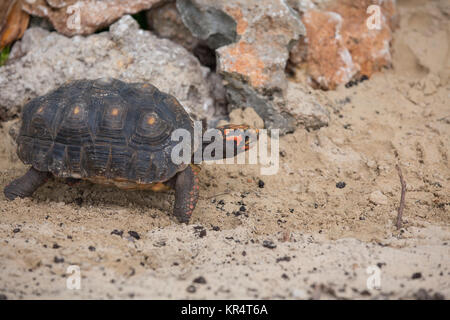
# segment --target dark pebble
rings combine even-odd
[[[283,256],[285,257],[277,258],[276,260],[277,264],[279,262],[285,261],[288,262],[292,259],[288,256]]]
[[[346,184],[346,183],[341,181],[337,183],[336,182],[336,187],[340,189],[341,189],[345,188]]]
[[[242,212],[245,212],[246,210],[245,206],[242,205],[239,210]]]
[[[61,247],[61,246],[56,243],[54,243],[52,247],[53,249],[57,249]]]
[[[363,296],[369,296],[372,294],[367,290],[363,290],[360,294]]]
[[[128,231],[128,233],[129,235],[137,240],[141,239],[140,238],[139,234],[135,231]]]
[[[116,229],[112,231],[111,234],[112,235],[117,235],[122,237],[123,233],[123,232],[121,229],[120,231]]]
[[[268,249],[273,249],[277,247],[275,243],[273,241],[269,240],[264,240],[263,243],[263,247],[270,248]]]
[[[93,251],[92,252],[96,250],[97,249],[93,246],[90,246],[88,247],[89,251]]]
[[[13,233],[17,233],[21,231],[21,229],[19,228],[15,228],[13,231]]]
[[[196,291],[196,287],[193,285],[189,285],[191,286],[188,286],[186,290],[187,290],[187,292],[191,293],[195,293]]]
[[[414,272],[411,278],[414,279],[418,279],[422,278],[422,274],[420,272],[416,272],[415,274]]]
[[[205,284],[207,283],[206,279],[202,276],[200,276],[196,278],[192,281],[195,283],[200,284]]]
[[[207,235],[207,231],[204,229],[200,231],[199,236],[201,238],[206,236]]]
[[[64,262],[64,258],[61,257],[61,258],[55,256],[54,259],[54,263],[63,263]]]
[[[264,188],[265,184],[264,181],[260,180],[258,182],[258,187],[260,188]]]

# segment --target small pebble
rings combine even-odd
[[[122,229],[121,231],[120,231],[116,229],[114,229],[111,233],[111,235],[117,235],[122,237],[123,233]]]
[[[283,256],[285,257],[277,258],[276,260],[277,264],[279,262],[285,261],[288,262],[292,259],[288,256]]]
[[[129,235],[137,240],[141,239],[140,238],[139,234],[135,231],[128,231],[128,233]]]
[[[195,293],[196,291],[196,287],[193,285],[189,285],[191,286],[188,286],[186,290],[187,290],[187,292],[191,293]]]
[[[260,180],[258,182],[258,187],[260,188],[264,188],[265,184],[264,181]]]
[[[422,278],[422,274],[420,272],[416,272],[415,274],[414,272],[411,278],[414,279],[418,279]]]
[[[346,184],[345,182],[341,181],[337,183],[336,182],[336,187],[340,189],[341,189],[345,188]]]
[[[205,284],[207,283],[205,278],[202,276],[200,276],[196,278],[192,281],[195,283],[201,284]]]
[[[54,263],[63,263],[64,262],[64,258],[61,257],[61,258],[55,256],[54,259]]]
[[[263,247],[270,248],[268,249],[273,249],[277,247],[277,246],[273,241],[269,240],[264,240],[263,243]]]

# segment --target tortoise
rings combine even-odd
[[[31,167],[23,176],[13,181],[3,190],[7,199],[12,200],[18,197],[29,197],[51,177],[65,178],[67,182],[86,180],[96,183],[112,185],[125,189],[148,189],[156,191],[175,189],[175,199],[173,214],[180,222],[188,222],[196,205],[199,195],[198,166],[192,162],[176,164],[171,158],[171,153],[177,142],[170,138],[172,133],[177,128],[186,129],[193,137],[194,133],[193,121],[175,97],[161,91],[149,83],[128,83],[112,78],[103,78],[94,80],[78,80],[67,83],[45,95],[35,98],[24,106],[22,114],[22,123],[17,138],[17,153],[20,160]],[[246,125],[227,125],[218,127],[224,144],[230,139],[234,145],[232,156],[249,148],[249,136],[241,136],[251,127]],[[191,148],[191,157],[200,148],[204,149],[207,144],[203,143]]]

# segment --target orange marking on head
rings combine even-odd
[[[237,144],[241,144],[242,140],[243,139],[241,135],[237,135],[239,136],[227,136],[226,139],[228,141],[233,140],[237,142]]]
[[[79,113],[81,109],[80,108],[79,106],[75,106],[75,109],[74,107],[73,112],[75,115]]]
[[[113,108],[111,112],[111,115],[116,116],[119,114],[119,109],[117,108]]]
[[[42,112],[44,108],[41,106],[37,111],[37,113],[41,113]]]

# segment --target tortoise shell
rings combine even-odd
[[[134,182],[140,184],[149,184],[166,181],[186,168],[187,164],[176,164],[171,161],[172,148],[179,142],[171,140],[171,135],[174,130],[180,128],[188,130],[193,138],[193,123],[187,112],[174,97],[147,83],[126,83],[119,80],[109,79],[81,80],[71,82],[45,95],[30,101],[23,109],[22,124],[18,138],[18,156],[26,164],[30,164],[39,171],[47,171],[59,177],[71,177],[93,180]]]

